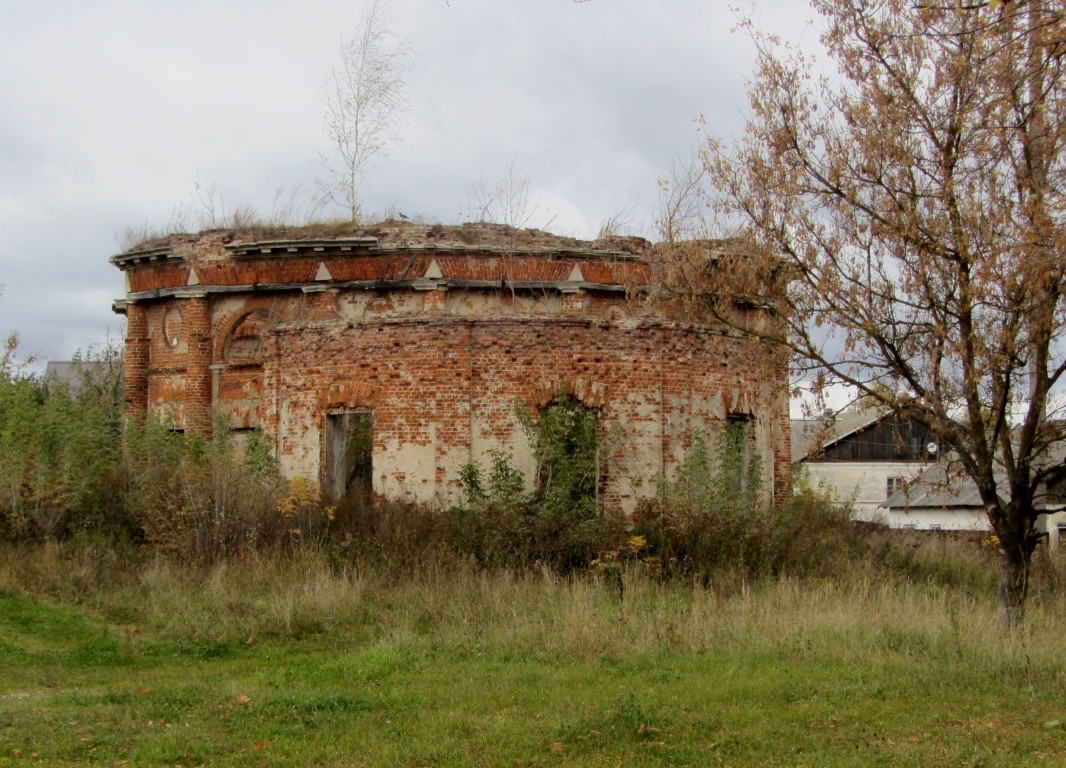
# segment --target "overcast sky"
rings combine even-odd
[[[110,303],[122,295],[122,274],[107,263],[127,227],[165,228],[179,205],[189,206],[197,183],[230,210],[249,203],[269,213],[277,189],[313,191],[323,172],[317,157],[331,148],[323,130],[322,86],[338,58],[338,46],[357,26],[362,4],[337,0],[186,0],[182,3],[147,0],[0,0],[0,333],[19,332],[22,352],[60,360],[122,329]],[[365,181],[363,192],[368,211],[394,210],[452,224],[465,219],[472,181],[502,177],[510,159],[532,182],[532,197],[540,208],[531,225],[553,218],[552,231],[592,238],[604,218],[633,203],[635,219],[648,219],[657,194],[656,179],[666,173],[674,156],[695,146],[698,115],[721,137],[739,134],[746,109],[744,83],[752,64],[751,41],[730,31],[736,21],[726,2],[703,0],[393,0],[390,7],[415,56],[407,78],[410,109],[401,139]],[[795,33],[812,13],[801,0],[765,0],[756,12],[764,27]]]

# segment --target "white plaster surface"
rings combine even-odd
[[[872,512],[866,512],[861,517],[856,513],[856,518],[884,524],[892,528],[923,530],[968,531],[990,531],[990,525],[984,510],[970,507],[962,507],[938,509],[915,509],[907,510],[882,507]]]
[[[841,501],[852,501],[858,519],[868,519],[865,515],[873,515],[887,500],[887,482],[889,477],[902,477],[906,482],[915,479],[927,465],[915,462],[825,462],[814,461],[802,463],[812,487],[818,487],[823,484]]]

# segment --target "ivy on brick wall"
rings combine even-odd
[[[618,535],[624,524],[619,516],[604,516],[598,512],[597,495],[605,452],[596,411],[584,407],[563,387],[546,407],[535,415],[519,404],[516,412],[529,441],[536,466],[531,491],[526,491],[526,477],[500,452],[493,453],[487,473],[474,461],[463,466],[460,475],[465,504],[452,510],[453,517],[459,524],[458,545],[486,564],[516,564],[540,562],[565,570],[588,565],[607,541]]]
[[[579,521],[587,521],[596,518],[601,449],[596,411],[584,407],[563,388],[535,419],[525,408],[517,407],[519,418],[529,440],[536,463],[533,498],[545,515],[562,516]]]

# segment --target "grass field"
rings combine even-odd
[[[0,765],[586,766],[697,765],[752,766],[997,766],[1066,765],[1066,608],[1059,599],[1034,598],[1024,630],[1006,635],[996,625],[993,596],[858,574],[852,582],[769,580],[753,585],[726,576],[709,586],[659,584],[634,569],[625,573],[625,594],[593,577],[561,580],[548,574],[481,573],[461,567],[420,567],[412,574],[336,569],[314,552],[189,570],[160,558],[84,547],[47,547],[0,551]]]

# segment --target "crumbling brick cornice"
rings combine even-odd
[[[123,271],[138,266],[182,260],[183,258],[171,244],[149,248],[129,251],[114,255],[109,258],[109,262]]]

